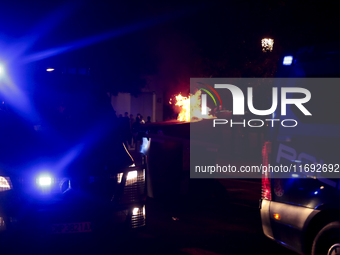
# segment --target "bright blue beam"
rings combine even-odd
[[[83,150],[84,148],[84,144],[79,144],[68,151],[55,165],[55,169],[58,173],[61,172],[77,158]]]
[[[35,53],[23,58],[23,63],[28,63],[48,58],[59,54],[78,49],[88,46],[110,39],[125,35],[142,29],[154,26],[167,21],[173,20],[191,12],[197,11],[197,8],[193,8],[189,10],[184,10],[178,11],[174,13],[170,13],[140,22],[134,24],[128,25],[122,28],[113,30],[86,38],[70,43],[66,44],[62,46],[49,49]]]
[[[51,13],[49,14],[26,35],[18,40],[17,42],[6,51],[8,53],[7,60],[10,61],[15,59],[23,54],[31,47],[41,38],[50,32],[59,24],[75,11],[81,4],[78,0],[73,2],[69,2],[62,5]]]
[[[63,53],[81,48],[110,39],[130,33],[162,23],[179,18],[185,15],[189,15],[204,7],[201,6],[192,7],[175,12],[173,12],[149,19],[114,30],[108,31],[108,32],[78,40],[74,42],[66,44],[62,46],[34,53],[25,57],[21,55],[40,38],[49,31],[52,27],[57,25],[67,13],[69,14],[74,8],[68,8],[66,4],[44,20],[34,29],[32,31],[31,35],[26,36],[20,40],[13,48],[4,50],[4,53],[7,57],[7,63],[16,58],[22,56],[19,60],[22,64],[29,63],[51,57]],[[0,93],[4,96],[6,100],[14,106],[18,112],[27,118],[32,119],[37,119],[38,115],[29,99],[5,72],[0,83]],[[71,6],[75,7],[78,6],[77,3]]]
[[[0,80],[0,95],[2,95],[9,104],[13,106],[22,117],[27,118],[33,120],[37,119],[37,114],[32,105],[28,97],[23,92],[8,76],[4,70],[4,72],[1,79]]]
[[[0,63],[0,80],[2,78],[5,72],[5,70],[4,66]]]
[[[96,143],[102,141],[111,131],[110,125],[106,125],[107,121],[106,117],[103,119],[101,119],[97,122],[79,139],[78,143],[65,153],[65,155],[56,162],[54,164],[54,173],[58,174],[58,175],[62,173],[65,169],[81,155],[81,153],[92,148]]]

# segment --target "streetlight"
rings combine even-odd
[[[51,72],[54,71],[54,68],[47,68],[46,70],[47,72]]]
[[[265,52],[271,52],[273,49],[274,40],[270,38],[265,38],[261,40],[262,47],[262,51]]]

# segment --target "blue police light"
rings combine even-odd
[[[284,56],[283,61],[283,65],[291,65],[293,61],[293,56]]]
[[[0,65],[0,79],[5,73],[5,69],[3,65],[1,63]]]
[[[51,186],[52,184],[52,177],[48,175],[41,175],[43,176],[39,176],[38,179],[38,185],[44,187]]]

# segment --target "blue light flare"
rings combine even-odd
[[[21,56],[37,42],[37,41],[53,31],[53,28],[57,27],[61,23],[67,18],[75,11],[81,7],[82,3],[81,1],[70,1],[61,5],[50,13],[45,16],[38,24],[29,31],[27,35],[25,35],[16,42],[14,42],[11,46],[6,49],[7,60],[12,61]]]
[[[163,15],[142,21],[113,30],[103,33],[85,38],[66,44],[62,46],[49,49],[38,52],[30,55],[22,59],[22,63],[28,63],[44,59],[63,53],[86,47],[100,42],[121,36],[134,32],[138,31],[142,29],[154,26],[167,21],[177,19],[185,14],[189,14],[194,12],[201,7],[197,8],[186,9],[175,12],[168,13]]]
[[[35,110],[28,97],[24,93],[9,77],[5,71],[3,71],[2,77],[0,85],[0,93],[9,104],[13,106],[15,111],[20,114],[23,118],[31,120],[33,120],[37,118],[37,114]]]
[[[293,56],[284,56],[283,61],[283,65],[287,65],[285,66],[290,65],[291,65],[293,61]]]
[[[0,78],[4,75],[5,71],[5,69],[3,65],[1,63],[0,66]]]
[[[38,182],[39,186],[43,187],[47,187],[52,185],[52,177],[46,174],[42,175],[38,177]]]

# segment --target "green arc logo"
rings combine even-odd
[[[212,91],[213,91],[216,96],[218,99],[221,106],[222,106],[222,102],[220,97],[217,92],[214,88],[207,84],[205,84],[201,82],[196,82],[199,84],[203,85],[208,88]],[[205,89],[201,87],[197,88],[201,90],[202,90],[208,94],[212,99],[213,100],[216,107],[217,107],[217,103],[215,98],[211,92],[206,89]]]

